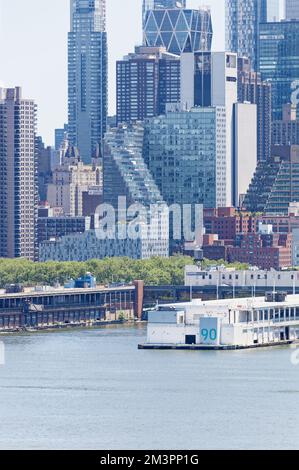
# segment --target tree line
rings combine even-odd
[[[135,280],[144,280],[145,285],[184,285],[184,266],[195,264],[192,258],[184,256],[174,256],[169,258],[154,258],[147,260],[135,260],[127,258],[109,258],[101,260],[96,259],[83,262],[56,262],[36,263],[23,259],[0,259],[0,287],[3,288],[8,285],[13,284],[20,284],[24,286],[43,285],[48,285],[53,286],[57,284],[64,285],[68,280],[75,279],[89,272],[97,278],[97,284],[106,285],[114,282],[118,283],[122,282],[129,283]],[[204,260],[203,264],[203,268],[217,264],[226,264],[222,261],[219,262]],[[246,265],[238,265],[237,263],[236,267],[241,268],[246,268]]]

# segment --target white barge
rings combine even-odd
[[[147,343],[139,345],[139,349],[189,349],[194,350],[219,349],[240,349],[275,346],[291,344],[299,340],[299,295],[287,296],[282,293],[270,293],[264,298],[250,298],[209,301],[196,300],[189,303],[160,306],[149,312],[147,334]]]

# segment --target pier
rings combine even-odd
[[[191,302],[179,304],[160,305],[148,312],[147,343],[139,345],[139,349],[174,350],[235,350],[288,345],[299,341],[299,295],[289,296],[285,293],[271,292],[264,297],[257,298],[255,297],[239,299],[209,301],[195,300]]]
[[[133,285],[108,288],[101,287],[80,289],[56,289],[8,294],[0,294],[0,332],[7,331],[19,331],[29,329],[59,328],[76,325],[94,325],[118,321],[119,319],[130,320],[142,317],[143,285],[136,281]]]

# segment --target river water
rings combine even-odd
[[[198,449],[299,449],[299,366],[293,366],[290,359],[293,349],[287,348],[226,352],[138,351],[137,345],[145,339],[145,325],[134,327],[108,327],[100,329],[30,334],[0,337],[5,347],[5,364],[0,367],[0,449],[157,449],[161,450]]]

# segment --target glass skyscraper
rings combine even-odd
[[[164,115],[145,121],[144,158],[165,201],[168,205],[175,204],[203,204],[205,208],[226,207],[226,167],[227,163],[226,152],[226,107],[198,107],[188,111],[168,112]]]
[[[226,0],[226,51],[235,52],[240,56],[249,58],[252,64],[253,70],[257,70],[258,62],[258,48],[259,26],[260,22],[266,18],[267,12],[267,0]]]
[[[162,9],[150,10],[147,15],[144,27],[144,36],[143,41],[145,46],[162,46],[166,47],[167,51],[174,54],[180,54],[184,52],[207,51],[211,50],[213,34],[211,15],[210,9],[206,7],[202,7],[196,10],[180,8],[172,9]]]
[[[286,18],[289,19],[299,19],[299,4],[298,0],[286,0]]]
[[[102,139],[106,130],[107,112],[107,37],[105,24],[106,14],[106,0],[71,0],[71,31],[68,36],[68,134],[70,142],[79,149],[82,160],[86,163],[90,163],[92,159],[101,155]]]
[[[262,23],[260,26],[260,52],[259,67],[263,80],[269,81],[272,85],[272,116],[274,121],[281,120],[283,113],[283,105],[291,103],[297,107],[297,113],[298,115],[299,93],[299,21],[286,21],[275,23]]]
[[[166,9],[185,8],[186,6],[186,0],[176,1],[178,0],[143,0],[143,26],[145,23],[147,14],[149,10],[160,9]]]
[[[265,22],[277,22],[283,20],[285,16],[284,0],[226,0],[226,50],[232,52],[236,52],[239,57],[246,57],[250,59],[253,70],[257,71],[258,67],[259,47],[259,33],[260,23]]]

